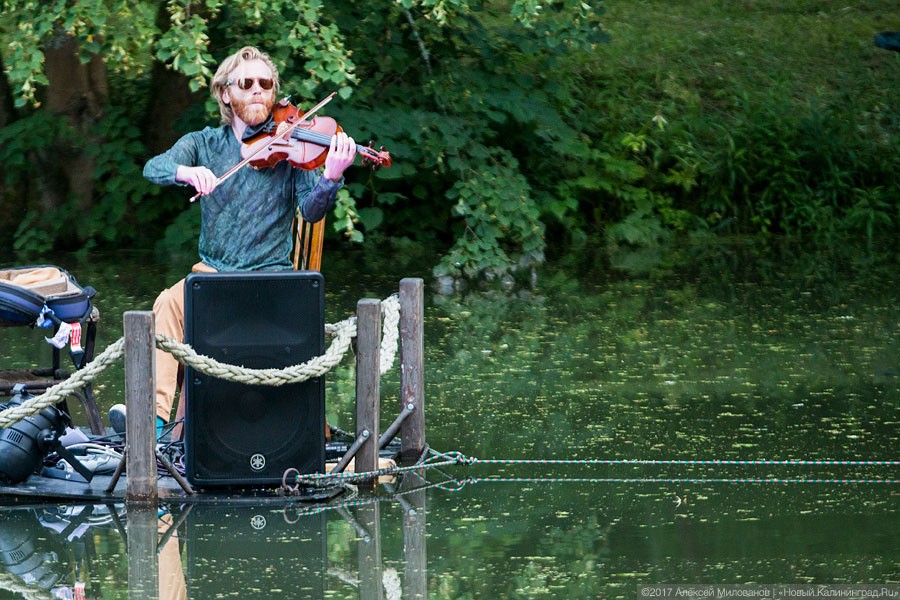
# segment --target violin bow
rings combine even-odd
[[[290,139],[290,135],[295,128],[307,121],[309,117],[313,115],[324,106],[330,102],[337,93],[333,92],[303,114],[298,120],[276,136],[285,139]],[[260,146],[257,150],[216,179],[213,189],[226,180],[243,167],[254,159],[260,153],[268,147],[265,144]],[[202,192],[199,192],[189,199],[191,203],[203,196]]]

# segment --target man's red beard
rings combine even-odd
[[[265,97],[251,98],[245,101],[232,98],[231,105],[235,115],[248,125],[253,126],[264,122],[270,113],[274,105],[274,99],[271,97]],[[259,100],[264,104],[251,104],[255,100]]]

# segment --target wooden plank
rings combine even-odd
[[[323,251],[325,219],[312,223],[307,222],[298,214],[294,226],[294,255],[293,264],[294,270],[307,270],[320,271]]]
[[[425,446],[425,404],[424,381],[424,282],[419,278],[405,278],[400,281],[399,293],[400,307],[400,344],[401,378],[400,407],[401,411],[409,404],[414,404],[415,410],[403,422],[400,432],[401,440],[401,461],[412,461],[419,457]]]
[[[356,472],[366,472],[376,470],[378,463],[378,449],[380,410],[380,366],[381,302],[376,299],[361,299],[357,305],[357,359],[356,382],[356,435],[361,436],[364,430],[369,432],[369,440],[362,445],[355,458]],[[359,483],[360,487],[374,488],[375,480]]]
[[[126,501],[157,503],[157,479],[155,409],[155,317],[152,311],[126,311],[124,315],[125,355],[126,429]]]
[[[308,270],[320,271],[322,260],[324,235],[325,217],[323,219],[315,223],[312,228],[309,258],[307,266]]]
[[[0,504],[43,504],[49,502],[70,502],[79,503],[121,501],[125,499],[126,479],[121,477],[112,492],[106,492],[112,480],[112,475],[95,475],[90,483],[48,477],[35,474],[24,482],[16,484],[0,484]],[[226,504],[231,502],[265,504],[270,503],[280,505],[298,502],[311,503],[328,501],[345,492],[343,488],[337,487],[308,489],[300,496],[284,496],[271,489],[232,489],[228,488],[201,490],[189,496],[173,478],[164,473],[158,481],[157,491],[160,503],[172,502],[179,504]],[[384,463],[385,468],[391,464]]]

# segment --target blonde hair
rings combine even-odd
[[[274,83],[273,90],[273,95],[277,96],[280,86],[278,69],[267,54],[252,46],[246,46],[224,59],[218,68],[212,80],[211,91],[219,106],[222,124],[231,124],[234,114],[230,105],[223,100],[224,91],[228,87],[229,75],[237,68],[244,63],[253,60],[261,60],[268,66],[271,71]]]

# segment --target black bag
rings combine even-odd
[[[92,309],[91,300],[96,291],[90,287],[81,287],[72,275],[63,269],[52,265],[33,265],[0,270],[0,325],[35,325],[42,317],[55,322],[79,322],[88,316]]]

